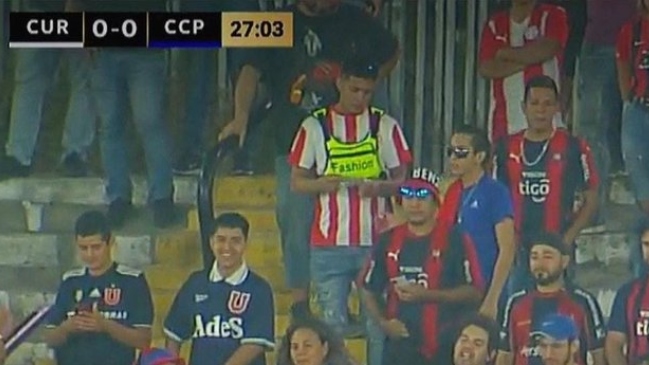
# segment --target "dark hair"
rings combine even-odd
[[[525,85],[524,96],[524,101],[527,101],[529,96],[530,90],[533,88],[540,88],[549,89],[553,91],[554,95],[558,98],[559,93],[557,85],[555,81],[550,77],[546,75],[539,75],[534,77],[527,81]]]
[[[461,134],[469,136],[471,140],[471,146],[475,153],[485,152],[485,158],[483,162],[485,165],[489,163],[491,158],[492,147],[487,134],[481,129],[477,127],[469,125],[462,125],[455,129],[454,134]]]
[[[343,62],[342,67],[342,75],[347,77],[352,76],[361,78],[366,79],[377,80],[379,73],[379,67],[374,63],[357,58],[353,58]]]
[[[242,215],[238,213],[234,212],[228,212],[220,215],[214,220],[212,228],[211,234],[214,234],[218,228],[240,228],[246,240],[249,234],[249,230],[250,226],[248,220]]]
[[[527,242],[526,247],[532,248],[533,246],[540,245],[546,245],[554,248],[559,251],[563,255],[569,255],[570,251],[569,247],[565,244],[561,236],[555,233],[545,231],[541,231],[527,237],[528,238],[523,240]]]
[[[108,242],[111,235],[110,227],[106,217],[102,212],[94,210],[85,212],[78,217],[75,223],[75,236],[80,237],[86,237],[96,235],[101,235],[102,239]]]
[[[279,347],[277,355],[277,365],[295,365],[292,360],[290,352],[292,338],[296,331],[300,329],[308,329],[316,333],[323,344],[326,343],[328,346],[328,352],[323,362],[329,365],[352,365],[353,361],[349,357],[345,348],[344,342],[341,336],[336,335],[330,327],[322,321],[312,316],[306,318],[300,319],[294,322],[288,327]]]
[[[500,328],[494,320],[484,315],[475,313],[468,316],[461,320],[457,328],[456,341],[460,338],[462,331],[466,328],[472,325],[480,328],[487,332],[488,336],[487,349],[489,354],[496,350],[499,340],[499,334]]]

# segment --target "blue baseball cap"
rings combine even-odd
[[[150,349],[143,350],[140,356],[139,361],[135,364],[140,365],[166,365],[170,364],[183,365],[185,364],[183,359],[177,356],[171,352],[165,349],[157,348],[148,348]]]
[[[571,317],[561,314],[550,314],[544,318],[531,334],[531,336],[539,336],[553,339],[557,341],[574,340],[579,338],[579,330],[573,319]]]

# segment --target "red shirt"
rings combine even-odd
[[[642,63],[643,54],[649,51],[649,24],[645,18],[636,17],[623,26],[617,38],[617,49],[616,56],[618,61],[629,63],[632,67],[632,95],[638,97],[647,97],[649,85],[648,70],[640,68]],[[640,29],[639,42],[634,45],[634,27],[640,22]],[[631,60],[635,48],[636,57],[635,60]]]
[[[560,42],[561,50],[553,57],[544,62],[527,66],[524,71],[509,76],[505,78],[491,80],[489,121],[488,125],[490,138],[495,141],[504,136],[518,132],[526,127],[526,120],[521,107],[524,94],[525,84],[530,78],[540,75],[546,75],[552,77],[560,86],[561,70],[564,50],[568,39],[569,29],[565,10],[557,6],[545,4],[539,4],[534,9],[530,17],[523,24],[513,24],[508,11],[498,12],[491,16],[485,25],[482,32],[479,54],[479,61],[483,62],[494,58],[499,50],[506,47],[522,47],[533,42],[542,37],[554,39]],[[556,121],[557,126],[561,124],[560,114]]]

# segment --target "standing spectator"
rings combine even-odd
[[[609,364],[633,365],[649,358],[649,322],[648,317],[649,304],[648,299],[649,277],[644,269],[642,274],[619,288],[614,300],[608,324],[608,332],[606,340],[606,354]],[[645,217],[641,222],[639,240],[633,245],[639,248],[641,264],[645,267],[649,262],[649,218]]]
[[[561,66],[568,36],[568,26],[565,11],[557,6],[537,3],[537,0],[512,0],[510,9],[498,12],[491,16],[483,28],[479,53],[479,63],[478,72],[484,77],[491,80],[491,104],[488,123],[490,140],[494,142],[501,138],[519,131],[525,127],[523,115],[520,106],[526,81],[535,76],[543,74],[551,77],[558,83],[561,79]],[[555,124],[562,124],[560,112],[556,114]]]
[[[377,224],[386,214],[388,201],[384,197],[393,195],[405,177],[407,166],[412,158],[401,129],[396,121],[382,111],[369,106],[378,75],[378,67],[359,59],[344,62],[337,84],[340,94],[339,101],[331,106],[317,110],[303,122],[296,136],[288,161],[292,165],[291,186],[294,191],[316,195],[315,217],[311,229],[311,275],[320,307],[326,323],[332,326],[337,333],[342,334],[348,322],[347,301],[350,286],[357,277],[371,251],[371,246],[377,242]],[[373,323],[370,319],[368,326],[370,341],[369,351],[378,348],[372,344]],[[368,356],[371,365],[379,364],[378,352]]]
[[[77,251],[86,268],[71,270],[64,274],[55,301],[48,314],[48,322],[45,340],[54,350],[57,364],[62,365],[94,364],[129,365],[135,361],[136,349],[143,349],[149,347],[151,340],[151,328],[153,320],[153,306],[149,287],[142,272],[113,262],[111,252],[115,243],[105,216],[101,212],[92,211],[83,214],[76,220],[75,231]]]
[[[491,364],[495,360],[497,345],[499,338],[499,331],[497,323],[491,318],[479,315],[472,315],[460,322],[458,335],[454,345],[453,356],[453,365],[486,365]]]
[[[323,322],[313,317],[301,319],[290,325],[285,334],[278,352],[278,356],[277,365],[354,365],[355,363],[350,357],[342,337],[338,336]]]
[[[570,135],[566,129],[553,127],[553,117],[559,109],[558,90],[554,80],[547,76],[538,76],[527,82],[524,94],[523,107],[527,122],[527,128],[502,140],[496,148],[495,171],[497,178],[509,188],[514,204],[514,218],[519,247],[517,268],[512,277],[514,290],[520,290],[532,281],[528,268],[528,260],[529,248],[521,244],[540,231],[547,231],[561,235],[567,248],[574,253],[576,237],[591,221],[597,210],[597,198],[598,176],[594,166],[589,146],[583,141]],[[576,193],[581,193],[583,202],[577,212],[573,213]]]
[[[398,226],[382,234],[374,248],[368,271],[365,277],[364,294],[369,312],[380,324],[388,338],[384,347],[383,364],[389,365],[401,362],[414,365],[437,364],[446,359],[445,352],[450,345],[446,333],[454,325],[453,321],[462,314],[478,307],[484,291],[484,284],[475,249],[469,240],[456,232],[448,232],[449,226],[442,221],[438,224],[436,219],[440,198],[437,184],[439,179],[436,174],[426,168],[416,168],[400,188],[399,195],[407,223]],[[385,306],[379,304],[387,291],[387,302]]]
[[[154,223],[158,227],[166,227],[172,224],[175,218],[174,194],[170,141],[166,120],[166,66],[165,51],[149,49],[145,50],[114,48],[93,51],[94,67],[91,84],[93,93],[96,98],[101,122],[101,148],[102,162],[106,178],[106,192],[109,203],[108,212],[108,220],[114,228],[122,227],[132,210],[132,183],[130,177],[128,146],[126,142],[126,123],[129,107],[132,111],[132,118],[143,144],[147,170],[148,202],[152,206]],[[164,12],[166,8],[166,0],[141,0],[137,1],[123,0],[71,0],[78,2],[74,5],[83,11],[130,12]]]
[[[220,51],[207,49],[192,49],[181,51],[186,64],[184,68],[180,70],[185,81],[186,89],[181,126],[179,153],[174,165],[174,172],[181,175],[188,175],[197,174],[200,170],[202,158],[205,147],[205,131],[209,113],[211,98],[217,94],[216,86],[213,81],[217,71],[217,56]],[[179,2],[181,12],[254,12],[260,10],[259,0],[219,0],[215,1],[197,0],[184,0]],[[234,79],[242,65],[242,54],[248,51],[241,49],[233,48],[227,50],[226,56],[229,79]],[[238,158],[236,169],[249,171],[248,162]],[[251,146],[247,146],[248,138],[244,150],[249,150]],[[242,158],[247,160],[248,154]],[[258,117],[253,122],[258,123]]]
[[[261,77],[268,83],[273,105],[268,119],[274,124],[276,148],[275,171],[277,179],[277,206],[276,217],[280,230],[287,285],[291,289],[294,302],[291,312],[295,317],[309,314],[309,229],[313,220],[313,198],[309,195],[291,191],[290,186],[291,167],[288,161],[291,144],[301,122],[313,110],[336,102],[335,81],[340,72],[340,63],[349,56],[370,60],[380,66],[379,79],[385,78],[396,64],[399,57],[398,41],[378,21],[356,7],[341,4],[336,0],[300,0],[283,10],[294,13],[295,45],[290,49],[273,49],[262,51],[259,57],[246,63],[241,70],[235,88],[235,117],[221,132],[219,139],[238,134],[241,142],[244,140],[251,110],[251,105]]]
[[[588,19],[587,8],[587,4],[588,0],[541,0],[543,3],[555,5],[564,9],[566,13],[569,30],[563,58],[561,84],[560,88],[563,92],[561,94],[561,112],[566,125],[571,125],[571,121],[573,90],[573,83],[576,70],[577,60],[579,56],[584,36],[586,24]]]
[[[574,126],[573,133],[587,140],[593,149],[595,162],[602,179],[602,194],[606,194],[608,185],[604,178],[608,176],[610,171],[614,172],[623,170],[620,129],[621,129],[622,101],[619,89],[617,85],[617,71],[615,67],[616,39],[623,25],[632,18],[635,13],[637,0],[621,0],[613,2],[606,0],[588,0],[588,20],[585,31],[583,46],[579,60],[578,111],[579,120]],[[605,195],[600,195],[600,205],[609,198]]]
[[[515,255],[513,213],[511,198],[505,186],[486,173],[486,167],[490,160],[491,146],[486,134],[480,130],[472,127],[462,127],[453,134],[447,153],[450,160],[451,174],[458,179],[450,185],[447,191],[441,208],[444,217],[448,217],[470,236],[476,247],[483,275],[488,288],[480,312],[495,319],[497,310],[501,295],[514,260]]]
[[[212,268],[195,272],[187,279],[176,296],[164,323],[164,332],[167,338],[166,348],[175,354],[179,354],[183,342],[191,340],[191,353],[189,365],[227,364],[248,365],[266,365],[265,350],[274,348],[274,308],[271,287],[267,281],[249,269],[244,260],[244,254],[248,246],[249,222],[238,213],[224,213],[214,220],[210,242],[215,261]]]
[[[588,352],[592,356],[594,365],[605,365],[603,344],[605,333],[605,326],[601,310],[595,298],[589,293],[582,289],[572,285],[566,285],[564,272],[570,261],[569,250],[559,235],[544,232],[531,239],[529,266],[536,282],[535,289],[523,290],[512,295],[500,315],[502,326],[502,341],[496,365],[542,365],[539,343],[534,337],[534,330],[540,326],[547,315],[555,313],[573,317],[579,329],[579,340],[580,346],[577,364],[586,365]]]
[[[639,15],[624,25],[619,34],[617,44],[617,66],[619,87],[622,99],[625,101],[622,126],[622,146],[625,164],[633,185],[633,189],[639,205],[644,214],[649,215],[649,151],[644,136],[649,135],[649,125],[646,121],[649,117],[649,74],[647,67],[649,60],[649,0],[639,0]]]
[[[569,316],[558,314],[550,314],[543,319],[538,327],[533,333],[538,341],[539,351],[543,365],[576,365],[579,363],[576,359],[578,358],[581,344],[579,341],[580,332],[574,320]]]
[[[622,101],[617,83],[617,72],[615,66],[615,48],[616,36],[625,22],[632,18],[635,8],[635,0],[621,0],[613,2],[606,0],[588,0],[588,19],[583,46],[579,60],[579,77],[577,103],[579,120],[573,124],[573,133],[586,140],[592,149],[594,164],[601,178],[598,199],[599,205],[598,224],[602,224],[606,217],[609,187],[609,173],[623,170],[620,135],[622,114]]]
[[[47,95],[51,88],[62,60],[66,60],[70,81],[70,94],[62,140],[63,150],[61,167],[67,176],[76,177],[85,176],[87,172],[86,159],[95,135],[97,113],[94,107],[89,87],[90,71],[90,60],[82,50],[30,49],[20,49],[15,51],[16,57],[14,76],[14,88],[11,109],[10,127],[4,154],[0,159],[0,179],[24,177],[30,174],[39,131],[42,124]],[[23,11],[42,12],[63,12],[67,0],[23,0]]]

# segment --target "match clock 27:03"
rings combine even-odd
[[[222,14],[222,43],[224,47],[293,47],[293,14],[289,12],[227,12]]]

